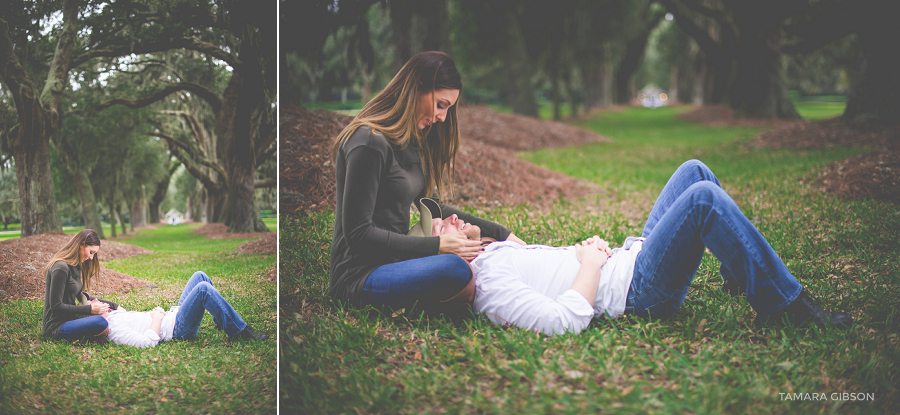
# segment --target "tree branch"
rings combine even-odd
[[[67,86],[69,65],[77,33],[78,6],[75,0],[65,0],[63,4],[63,21],[62,30],[59,36],[54,55],[40,99],[43,106],[48,110],[50,126],[54,129],[60,126],[59,103],[63,92]]]
[[[220,192],[224,189],[224,185],[214,181],[212,177],[205,173],[187,156],[181,151],[186,148],[183,143],[173,137],[161,132],[157,132],[150,135],[165,139],[169,145],[170,153],[178,159],[185,167],[188,172],[198,180],[207,188],[216,192]],[[223,175],[223,178],[228,177]]]
[[[179,83],[169,84],[161,90],[145,98],[137,100],[115,99],[99,104],[94,109],[100,111],[112,105],[124,105],[129,108],[134,109],[145,107],[162,99],[172,93],[179,91],[189,91],[196,94],[210,104],[214,113],[218,113],[221,106],[221,100],[214,92],[198,84],[188,83],[183,82]]]
[[[726,53],[722,45],[711,38],[705,30],[692,21],[677,3],[673,0],[659,0],[669,12],[673,14],[676,23],[683,31],[694,39],[709,59],[713,56],[719,56]]]
[[[257,188],[272,188],[276,186],[277,184],[277,179],[273,178],[268,178],[261,180],[254,183],[254,187]]]
[[[68,68],[75,68],[91,59],[98,57],[117,57],[135,54],[143,54],[163,51],[173,49],[184,49],[193,50],[207,54],[217,59],[224,61],[230,65],[235,71],[239,71],[243,69],[243,62],[235,56],[209,43],[189,38],[174,39],[143,43],[132,45],[121,45],[112,48],[91,50],[83,53],[72,60]]]

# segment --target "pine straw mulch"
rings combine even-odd
[[[454,195],[445,201],[449,204],[489,207],[510,206],[526,203],[538,209],[548,208],[558,198],[571,200],[601,191],[595,186],[531,164],[516,157],[516,151],[594,142],[608,142],[607,138],[588,131],[557,122],[539,120],[523,116],[498,113],[484,106],[463,106],[459,108],[460,132],[460,149],[456,158]],[[326,110],[310,111],[298,106],[282,105],[280,133],[281,171],[280,201],[282,212],[291,213],[334,208],[334,169],[331,152],[334,139],[352,118]]]
[[[724,105],[701,107],[679,115],[680,118],[710,126],[762,126],[771,127],[745,144],[749,147],[804,149],[841,147],[868,147],[871,151],[847,159],[831,163],[818,178],[824,189],[849,200],[867,198],[900,203],[900,127],[876,127],[854,128],[845,123],[840,117],[817,121],[740,119],[734,117],[733,110]]]
[[[232,253],[233,255],[244,254],[262,254],[275,253],[277,249],[277,233],[273,232],[255,232],[231,233],[227,231],[227,227],[222,223],[209,223],[191,230],[194,234],[204,235],[211,239],[250,238],[255,238],[254,240],[246,242],[237,247]]]
[[[41,234],[15,239],[11,239],[0,242],[0,301],[15,299],[42,299],[44,294],[45,280],[43,269],[52,255],[71,239],[72,235],[56,234]],[[102,265],[104,261],[151,253],[146,249],[132,245],[105,240],[101,244],[99,255],[101,262],[100,276],[92,281],[92,295],[101,296],[116,292],[123,292],[133,289],[152,286],[149,282],[127,275],[107,269]]]

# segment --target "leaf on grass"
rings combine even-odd
[[[566,377],[570,379],[579,379],[583,377],[584,377],[584,373],[580,371],[576,370],[569,370],[565,372]]]
[[[705,325],[706,325],[707,321],[707,319],[703,318],[699,323],[696,329],[696,333],[701,334]]]
[[[399,309],[394,311],[391,316],[393,317],[391,318],[395,318],[401,315],[405,312],[405,308],[401,308]]]
[[[622,390],[621,395],[624,396],[628,395],[633,389],[633,385],[630,385],[626,387],[626,388]]]
[[[792,369],[795,365],[796,364],[791,361],[786,361],[776,364],[776,366],[786,371]]]
[[[422,356],[422,354],[421,350],[417,350],[419,349],[415,350],[414,357],[413,355],[414,360],[421,360]]]

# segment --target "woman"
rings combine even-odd
[[[425,307],[455,302],[468,303],[474,292],[472,274],[467,262],[481,252],[481,243],[459,235],[427,236],[408,235],[410,208],[413,202],[436,193],[441,199],[447,192],[459,139],[456,105],[462,84],[454,63],[445,53],[432,51],[420,53],[409,60],[384,89],[365,106],[337,138],[334,149],[336,172],[336,201],[334,233],[332,242],[329,293],[334,299],[352,304],[394,308],[407,307],[417,302]],[[440,210],[446,215],[455,214],[467,221],[479,225],[486,236],[523,243],[504,227],[442,205]]]
[[[681,165],[668,181],[651,210],[641,236],[627,238],[622,248],[610,249],[608,243],[595,236],[574,247],[524,246],[506,243],[492,244],[471,263],[478,281],[474,309],[495,322],[540,331],[549,335],[583,330],[594,317],[633,313],[642,317],[668,317],[680,308],[706,248],[722,263],[723,289],[734,295],[744,295],[757,314],[757,325],[777,324],[785,320],[794,325],[815,324],[820,327],[849,328],[853,320],[847,313],[823,311],[790,272],[768,243],[720,186],[716,177],[701,161],[691,160]],[[478,227],[468,226],[456,218],[450,217],[432,226],[432,234],[467,233],[474,239],[478,237]]]
[[[98,336],[104,336],[108,323],[101,315],[111,309],[119,309],[116,303],[101,300],[97,301],[86,293],[90,290],[92,279],[99,275],[99,257],[100,241],[96,232],[90,229],[86,229],[79,232],[72,238],[54,255],[45,267],[45,287],[42,323],[42,336],[46,338],[74,340],[83,339],[94,339]]]
[[[190,277],[183,290],[176,306],[172,306],[167,313],[159,306],[148,312],[128,312],[121,310],[104,314],[109,323],[107,338],[114,344],[133,346],[140,348],[153,347],[161,341],[178,340],[190,340],[196,337],[201,322],[206,310],[211,314],[216,328],[225,332],[228,340],[264,340],[269,337],[264,334],[256,334],[214,287],[211,279],[203,271],[197,271]]]

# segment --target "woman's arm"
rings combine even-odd
[[[348,243],[352,249],[365,249],[385,251],[391,255],[399,257],[419,257],[438,254],[439,237],[420,237],[410,236],[381,228],[375,225],[373,216],[385,162],[384,155],[378,149],[367,146],[357,146],[348,152],[346,156],[345,176],[342,194],[341,216],[343,232]]]
[[[91,305],[76,305],[65,303],[64,300],[68,277],[68,269],[66,266],[60,267],[53,265],[49,271],[50,275],[49,282],[47,289],[49,294],[47,298],[50,303],[50,309],[53,314],[65,314],[74,316],[80,314],[92,314],[92,309]]]

